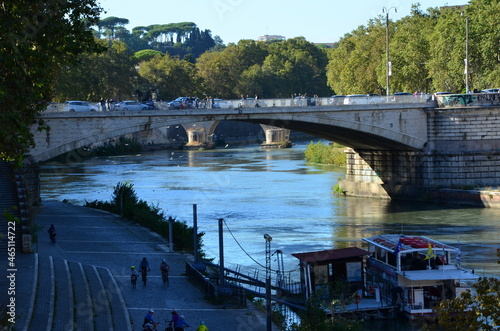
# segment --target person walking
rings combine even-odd
[[[162,259],[162,261],[160,265],[160,269],[162,277],[163,283],[169,285],[169,280],[168,276],[169,276],[170,267],[168,263],[167,263],[165,259]]]

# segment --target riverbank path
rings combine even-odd
[[[266,316],[250,303],[242,310],[212,304],[205,300],[203,293],[190,282],[185,274],[185,261],[193,257],[176,252],[170,252],[168,242],[156,233],[109,213],[56,201],[45,201],[34,218],[40,228],[38,241],[33,254],[17,253],[15,259],[16,264],[15,279],[15,297],[16,330],[98,330],[141,331],[144,317],[150,308],[155,311],[154,317],[160,324],[157,330],[164,330],[171,318],[171,311],[175,310],[184,317],[194,331],[202,320],[211,331],[226,330],[266,330]],[[146,287],[139,281],[136,288],[130,286],[130,266],[138,266],[143,256],[148,258],[151,270]],[[166,259],[171,266],[170,286],[163,285],[159,268],[162,259]],[[47,230],[52,223],[57,228],[57,242],[53,246],[49,241]],[[0,289],[3,296],[13,284],[3,275],[0,280]],[[7,273],[7,256],[3,252],[0,265],[3,274]],[[274,325],[272,330],[279,330]]]

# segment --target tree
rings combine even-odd
[[[30,130],[35,122],[40,130],[44,127],[40,116],[52,96],[55,77],[59,67],[65,63],[75,61],[78,55],[87,52],[101,51],[102,47],[96,44],[90,27],[97,23],[101,9],[94,0],[34,0],[30,1],[0,1],[0,70],[2,74],[0,81],[0,159],[21,161],[23,157],[34,145],[33,135]]]
[[[149,49],[145,49],[134,53],[133,58],[139,63],[144,61],[148,61],[152,59],[153,57],[157,56],[161,56],[165,55],[161,52],[156,50]]]
[[[53,101],[63,102],[67,100],[84,100],[97,101],[101,99],[130,99],[134,90],[136,83],[137,74],[134,65],[134,59],[130,57],[126,45],[118,41],[113,41],[107,51],[99,54],[80,54],[78,63],[64,67],[58,75]],[[109,43],[101,39],[100,42],[103,46]]]
[[[395,31],[390,40],[390,60],[392,63],[392,74],[390,82],[392,92],[412,92],[416,91],[421,92],[432,92],[431,82],[432,83],[426,64],[429,62],[430,56],[429,51],[432,40],[429,38],[437,20],[432,16],[423,12],[419,9],[417,4],[412,7],[412,14],[398,21],[395,27]],[[385,66],[384,64],[383,75],[379,75],[379,82],[385,87]]]
[[[500,32],[498,28],[498,18],[500,14],[500,2],[496,1],[482,0],[473,0],[464,13],[469,21],[469,45],[470,47],[469,62],[471,78],[471,86],[476,87],[480,89],[500,86],[500,53],[498,41],[500,40]]]
[[[461,296],[452,300],[443,300],[436,309],[438,316],[438,326],[445,330],[468,330],[472,331],[479,330],[496,330],[500,324],[500,307],[498,299],[500,292],[500,279],[492,278],[483,278],[482,276],[474,286],[475,295],[469,290],[461,294]]]
[[[465,26],[461,8],[449,7],[440,10],[440,14],[433,32],[430,37],[432,41],[430,45],[430,57],[428,63],[429,73],[433,80],[433,89],[439,91],[462,92],[465,85],[464,79],[465,37]]]
[[[110,38],[110,39],[114,39],[115,37],[115,30],[129,23],[129,20],[125,18],[121,18],[113,16],[109,17],[108,17],[101,20],[98,25],[100,29],[103,28],[105,29],[104,34]]]
[[[195,67],[192,63],[165,55],[162,57],[157,56],[148,61],[141,63],[138,74],[149,82],[151,92],[157,93],[158,98],[167,100],[182,96],[189,96],[196,95],[198,83],[196,82]]]
[[[338,42],[338,48],[329,50],[329,62],[327,67],[328,86],[338,94],[371,93],[381,93],[381,89],[385,89],[385,52],[386,48],[385,37],[385,29],[380,18],[376,20],[371,20],[367,26],[361,26],[349,34],[347,34]]]

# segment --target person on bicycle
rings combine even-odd
[[[146,257],[143,257],[142,261],[140,263],[140,268],[141,272],[144,271],[149,272],[150,270],[149,262],[147,261]]]
[[[49,238],[50,240],[55,242],[56,230],[54,224],[51,224],[50,228],[48,230]]]
[[[131,284],[133,285],[137,280],[139,276],[139,274],[135,268],[135,266],[131,266]]]
[[[162,261],[160,265],[160,269],[162,276],[162,278],[165,274],[168,280],[168,274],[170,270],[170,266],[168,264],[165,259],[162,259]]]
[[[153,317],[154,313],[154,310],[150,308],[148,314],[144,317],[144,321],[142,327],[147,330],[146,328],[154,329],[155,328],[157,323],[155,322]]]
[[[169,327],[170,329],[167,328],[167,330],[171,330],[174,331],[179,319],[179,316],[175,309],[171,313],[172,317],[171,321],[169,323]]]
[[[176,323],[175,324],[175,331],[180,331],[184,330],[185,327],[189,327],[189,326],[184,319],[184,315],[180,315]]]

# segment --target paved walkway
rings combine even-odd
[[[206,301],[202,292],[189,282],[185,275],[185,261],[192,257],[169,251],[167,242],[158,235],[144,228],[123,220],[114,215],[93,209],[47,200],[39,210],[36,221],[41,227],[39,239],[35,254],[16,253],[17,270],[16,279],[16,330],[42,330],[33,326],[33,322],[47,324],[48,331],[53,320],[57,320],[58,314],[69,314],[61,304],[61,299],[52,309],[40,309],[40,305],[52,305],[54,292],[43,288],[43,283],[56,277],[55,289],[68,288],[65,280],[57,280],[57,275],[65,269],[69,270],[71,275],[78,275],[78,269],[86,276],[79,280],[72,276],[69,281],[73,289],[66,296],[75,296],[70,301],[83,305],[89,303],[95,306],[99,304],[98,298],[101,293],[93,293],[92,284],[99,282],[115,282],[120,293],[111,300],[109,306],[98,310],[104,314],[94,314],[94,321],[87,321],[87,327],[79,327],[78,322],[75,329],[84,330],[108,330],[128,328],[139,331],[144,317],[150,308],[155,309],[155,321],[160,321],[159,330],[164,330],[173,308],[183,315],[194,331],[200,321],[204,321],[210,331],[227,330],[265,330],[266,319],[264,314],[258,311],[250,303],[246,309],[229,309],[211,304]],[[130,265],[137,266],[144,255],[149,259],[151,270],[146,287],[140,281],[135,289],[131,288],[129,281]],[[111,321],[111,317],[106,317],[119,306],[122,298],[129,316],[130,324],[123,321]],[[159,269],[159,264],[164,257],[169,263],[171,267],[169,287],[162,285]],[[0,280],[0,289],[3,297],[9,284],[6,280],[7,258],[2,251],[0,265],[2,272]],[[46,232],[50,224],[55,224],[58,235],[56,244],[51,246]],[[36,283],[48,294],[35,298],[34,291]],[[73,309],[75,316],[74,320],[78,321],[79,309]],[[53,264],[52,272],[45,267]],[[27,325],[32,311],[31,325]],[[127,326],[118,327],[119,322]]]

